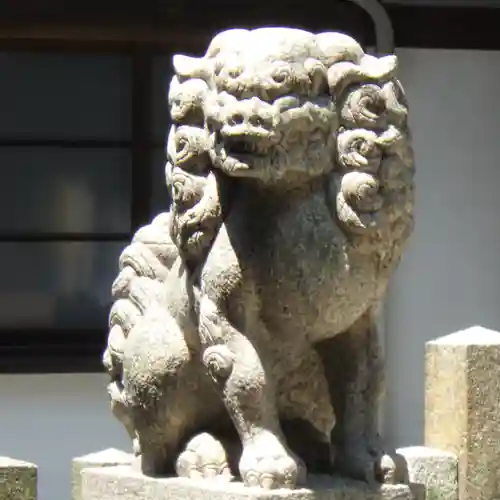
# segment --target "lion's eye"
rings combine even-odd
[[[273,80],[277,83],[284,83],[289,81],[291,77],[291,74],[289,69],[284,67],[283,68],[279,68],[273,71],[272,76]]]
[[[233,67],[235,68],[230,68],[227,72],[227,73],[229,77],[234,79],[239,77],[242,73],[243,72],[241,68],[237,67]]]

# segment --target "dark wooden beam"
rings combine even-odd
[[[99,242],[123,242],[124,246],[129,240],[132,234],[123,232],[111,233],[103,233],[59,232],[34,232],[30,233],[10,231],[0,231],[0,243],[27,243],[66,242],[88,242],[92,243]]]
[[[76,23],[72,25],[55,23],[27,22],[8,23],[0,19],[0,50],[24,50],[45,52],[49,50],[64,51],[121,52],[131,52],[137,44],[149,44],[151,49],[157,52],[173,45],[190,47],[203,46],[211,35],[206,31],[179,29],[169,26],[144,26],[139,23],[117,24],[94,24]]]
[[[289,1],[284,9],[283,0],[271,3],[262,1],[231,3],[227,1],[195,2],[188,6],[154,10],[151,6],[135,2],[136,10],[118,9],[114,17],[100,11],[97,6],[87,5],[86,9],[96,8],[92,18],[100,21],[87,21],[89,13],[80,12],[80,17],[64,12],[38,19],[34,19],[21,1],[2,14],[5,2],[0,2],[0,50],[24,49],[29,50],[52,50],[130,51],[135,44],[148,44],[151,51],[164,53],[174,50],[201,53],[212,36],[218,31],[231,27],[252,27],[264,25],[281,25],[301,27],[315,31],[330,30],[340,30],[352,35],[365,45],[374,45],[373,25],[368,15],[349,0],[326,2],[308,9],[295,0]],[[409,5],[385,4],[394,28],[396,47],[407,47],[500,50],[500,38],[497,33],[500,22],[500,9],[483,7],[437,7]],[[191,11],[196,11],[196,16],[189,15]],[[16,14],[14,7],[20,11]]]
[[[65,2],[58,0],[61,8],[46,9],[46,5],[52,5],[55,1],[44,2],[43,10],[34,0],[29,0],[35,4],[33,9],[11,4],[9,10],[0,2],[0,40],[35,40],[56,41],[68,43],[99,42],[120,47],[132,43],[149,44],[157,50],[173,50],[203,51],[210,38],[218,31],[234,27],[249,28],[266,25],[276,25],[293,26],[314,31],[339,30],[347,32],[364,44],[374,44],[374,33],[372,21],[365,11],[350,1],[342,0],[328,2],[306,10],[302,2],[280,0],[276,2],[250,1],[241,1],[236,5],[227,1],[202,2],[198,0],[191,2],[168,2],[164,1],[132,2],[125,6],[112,8],[113,2],[85,3],[86,7],[81,6],[76,10],[64,8]]]
[[[0,374],[7,373],[73,373],[96,372],[104,371],[101,360],[102,354],[105,348],[107,336],[107,329],[103,328],[99,330],[38,329],[28,330],[4,329],[0,332]]]
[[[438,48],[451,49],[500,50],[500,38],[498,34],[498,26],[500,26],[500,9],[496,8],[454,7],[447,8],[441,7],[425,7],[393,5],[386,6],[394,28],[395,42],[396,47]]]
[[[44,139],[40,138],[36,139],[19,139],[0,136],[0,148],[11,147],[15,148],[20,147],[54,148],[75,149],[126,149],[131,147],[132,142],[128,140],[116,140],[94,139]]]

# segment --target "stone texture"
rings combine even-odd
[[[37,496],[37,466],[33,464],[4,457],[0,457],[0,500],[36,500]]]
[[[500,497],[500,455],[498,451],[500,440],[500,333],[477,326],[428,342],[426,348],[425,434],[425,445],[451,452],[458,456],[459,464],[459,500],[489,500]]]
[[[133,460],[133,455],[116,449],[110,448],[73,459],[72,464],[72,500],[81,500],[81,471],[86,468],[98,468],[132,464]]]
[[[458,463],[457,456],[452,453],[436,449],[421,446],[400,448],[396,451],[404,460],[406,465],[408,476],[407,478],[411,486],[416,498],[424,500],[458,500]]]
[[[104,469],[85,469],[82,474],[82,500],[163,500],[167,499],[184,500],[293,500],[412,500],[410,489],[405,485],[386,485],[371,488],[363,483],[345,479],[322,476],[311,476],[310,487],[291,490],[267,490],[260,488],[247,488],[241,483],[229,483],[212,480],[196,481],[184,478],[170,478],[160,479],[148,477],[127,467],[113,467]]]
[[[138,231],[120,258],[120,272],[112,288],[114,300],[110,316],[110,334],[103,360],[110,376],[109,390],[113,412],[129,432],[143,473],[154,476],[176,472],[182,477],[240,476],[247,486],[294,488],[305,480],[307,472],[331,471],[333,454],[336,470],[352,478],[389,483],[397,478],[396,464],[382,444],[378,431],[378,407],[383,391],[383,363],[379,348],[375,314],[413,228],[414,169],[405,94],[396,77],[396,56],[372,57],[353,38],[336,32],[314,33],[290,28],[230,29],[215,36],[203,57],[173,56],[174,73],[168,96],[172,122],[167,143],[166,181],[172,198],[172,208]],[[338,355],[338,363],[324,362],[327,351]],[[335,375],[324,372],[332,366],[342,368]],[[305,424],[297,433],[296,421]]]

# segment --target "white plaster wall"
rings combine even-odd
[[[106,378],[103,374],[74,374],[69,375],[0,375],[0,455],[25,460],[39,465],[39,500],[70,500],[70,471],[72,458],[107,448],[112,447],[128,450],[129,442],[124,430],[111,415],[105,390]]]
[[[500,78],[500,52],[400,50],[401,77],[409,98],[417,162],[417,225],[411,245],[393,281],[385,318],[388,371],[388,396],[385,414],[386,433],[392,443],[398,445],[422,443],[423,418],[424,346],[427,340],[477,323],[500,330],[500,197],[496,194],[500,181],[500,141],[497,136],[500,126],[500,101],[497,89]],[[36,462],[40,467],[40,500],[69,500],[70,484],[70,462],[73,457],[109,447],[127,448],[128,441],[122,428],[110,415],[106,396],[104,375],[84,375],[4,376],[0,377],[0,454]]]
[[[427,50],[399,50],[402,80],[409,100],[417,165],[416,229],[411,244],[394,279],[386,313],[386,353],[388,361],[388,393],[385,424],[387,437],[396,445],[421,444],[423,439],[424,351],[425,341],[477,324],[500,330],[500,101],[499,95],[500,52],[486,52]]]

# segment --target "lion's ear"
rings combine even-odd
[[[378,82],[387,80],[394,76],[397,68],[397,57],[392,55],[379,58],[369,55],[365,55],[358,65],[350,62],[340,62],[333,65],[328,69],[328,83],[332,94],[339,94],[343,92],[347,86],[356,83],[358,84],[373,81]]]
[[[360,60],[360,65],[363,70],[374,79],[386,79],[394,76],[397,70],[398,62],[397,56],[393,55],[389,55],[378,58],[370,55],[366,55]]]
[[[183,81],[192,78],[198,78],[208,83],[213,78],[213,64],[208,59],[192,57],[178,54],[173,56],[173,67],[176,74],[182,82]]]

